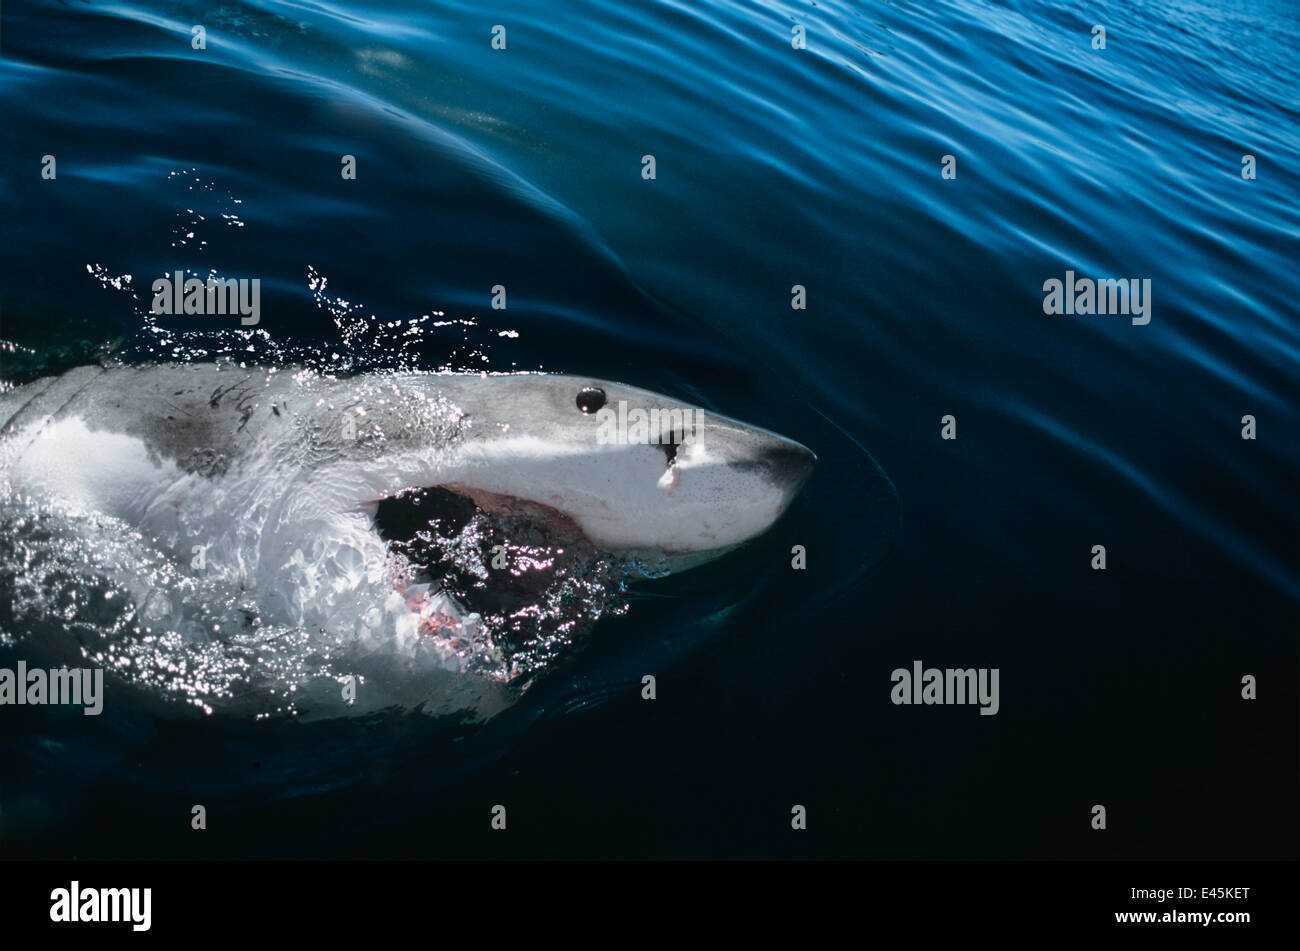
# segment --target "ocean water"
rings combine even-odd
[[[648,387],[775,430],[816,450],[819,468],[786,519],[743,551],[698,571],[633,587],[627,613],[599,621],[589,640],[490,723],[446,725],[403,709],[331,722],[242,722],[119,703],[96,719],[0,708],[0,853],[44,857],[218,856],[744,858],[1295,857],[1298,852],[1300,556],[1296,486],[1300,463],[1300,8],[1286,0],[1115,2],[521,3],[9,3],[0,10],[0,332],[3,378],[18,382],[86,362],[232,359],[356,370],[401,367],[568,372]],[[149,315],[149,281],[176,270],[261,278],[260,323]],[[999,669],[1000,709],[892,704],[892,671],[924,665]],[[1077,276],[1150,280],[1149,319],[1044,313],[1045,281]],[[209,830],[190,830],[191,804],[208,807]],[[641,674],[658,676],[658,699],[640,700]],[[489,828],[492,805],[508,806],[508,831]],[[792,806],[807,807],[808,829],[791,830]],[[791,546],[806,546],[807,570],[791,569]],[[1094,805],[1107,806],[1107,830],[1090,828]],[[1092,570],[1093,545],[1106,546],[1106,570]]]

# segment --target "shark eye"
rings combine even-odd
[[[585,387],[577,394],[576,405],[584,414],[591,414],[603,407],[606,401],[606,395],[602,389],[595,387]]]

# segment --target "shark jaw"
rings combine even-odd
[[[719,481],[719,466],[699,445],[641,448],[623,458],[609,452],[596,459],[531,453],[513,455],[489,454],[490,464],[442,467],[437,483],[404,488],[361,505],[375,533],[398,559],[392,582],[412,615],[416,632],[429,638],[461,657],[479,636],[481,621],[470,586],[437,583],[448,572],[447,550],[463,549],[466,537],[482,545],[483,524],[470,533],[465,526],[477,516],[499,529],[502,536],[482,554],[497,592],[522,587],[522,604],[539,591],[526,577],[547,575],[558,564],[603,561],[635,576],[661,577],[713,561],[766,530],[783,512],[811,467],[811,453],[779,445],[779,452],[790,454],[799,471],[796,479],[776,480],[763,462],[726,463],[721,473],[734,481]],[[753,491],[742,505],[726,499],[722,490],[748,484]],[[702,482],[710,506],[703,510],[683,488]],[[596,474],[595,479],[562,478],[556,467]],[[512,556],[522,536],[528,553],[522,568]]]
[[[589,538],[574,520],[557,508],[536,501],[456,483],[405,490],[364,506],[376,535],[387,545],[395,560],[390,578],[394,591],[404,599],[418,631],[463,658],[481,632],[482,616],[469,608],[475,599],[465,582],[446,584],[448,573],[456,574],[455,558],[465,559],[465,545],[478,545],[482,561],[492,569],[495,603],[506,601],[510,588],[518,589],[521,605],[537,594],[541,582],[559,566],[601,560],[643,577],[660,577],[718,558],[731,549],[676,553],[633,549],[606,551]]]

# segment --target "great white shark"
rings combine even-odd
[[[337,376],[303,368],[244,367],[231,363],[116,367],[84,366],[0,394],[0,493],[73,518],[110,518],[177,560],[256,598],[259,612],[286,624],[323,630],[345,628],[378,641],[388,635],[415,638],[432,617],[459,623],[454,607],[391,591],[391,547],[376,523],[381,506],[417,490],[437,488],[464,496],[485,512],[526,512],[581,535],[594,549],[637,560],[657,572],[675,572],[714,559],[766,531],[784,513],[814,467],[814,453],[790,438],[645,390],[603,380],[533,373],[491,375],[403,372]],[[691,422],[691,430],[668,445],[653,439],[609,438],[608,409],[629,407]],[[125,568],[123,582],[142,605],[149,601],[148,585]]]

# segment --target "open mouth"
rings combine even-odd
[[[504,570],[508,576],[522,579],[541,566],[537,557],[553,558],[575,548],[594,555],[595,549],[574,522],[556,509],[531,501],[454,485],[411,489],[377,502],[374,517],[375,529],[394,551],[406,558],[419,581],[441,580],[447,590],[468,593],[483,576],[476,560],[464,558],[470,548],[479,548],[489,569]]]
[[[623,589],[618,568],[586,539],[573,521],[554,509],[531,501],[451,485],[415,488],[378,501],[374,513],[374,527],[393,555],[395,587],[417,617],[417,629],[442,651],[455,653],[468,667],[508,680],[545,666],[596,618],[615,609]]]

